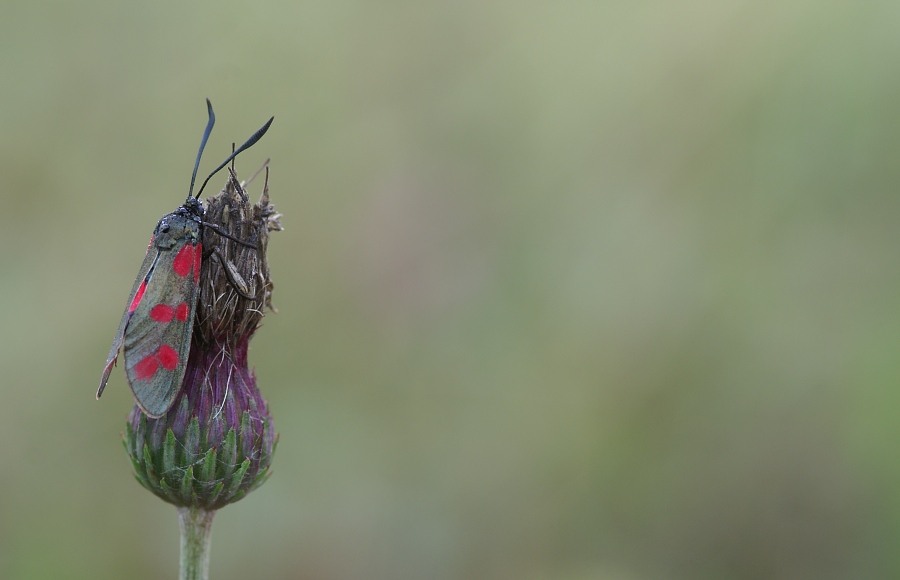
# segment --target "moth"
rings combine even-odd
[[[100,398],[121,349],[127,379],[137,404],[148,417],[157,418],[167,413],[180,392],[189,354],[197,303],[200,291],[200,274],[203,257],[203,228],[210,228],[220,235],[246,246],[255,247],[250,243],[237,239],[204,220],[205,210],[199,197],[209,180],[239,154],[253,145],[266,133],[274,119],[270,119],[206,178],[195,196],[193,190],[201,157],[215,122],[215,116],[211,103],[207,98],[208,121],[198,152],[186,201],[173,212],[163,216],[155,228],[109,352],[96,396]],[[236,291],[246,298],[253,299],[235,286]]]

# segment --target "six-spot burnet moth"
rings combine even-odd
[[[223,168],[240,153],[255,144],[266,133],[273,120],[274,116],[207,176],[195,197],[193,190],[200,160],[215,121],[212,105],[207,98],[208,121],[195,162],[188,196],[184,204],[173,212],[162,217],[155,229],[107,358],[97,393],[98,400],[105,387],[120,350],[123,346],[125,372],[136,402],[145,414],[153,418],[163,416],[174,402],[181,388],[189,353],[197,302],[200,291],[199,281],[202,256],[202,227],[208,227],[236,242],[248,246],[253,245],[235,238],[204,221],[205,212],[199,197],[210,178]]]

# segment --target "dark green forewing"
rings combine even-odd
[[[199,275],[201,260],[200,225],[191,219],[175,214],[163,218],[157,234],[159,255],[149,275],[143,297],[126,325],[123,352],[126,375],[137,403],[148,416],[157,417],[165,414],[174,401],[181,387],[189,353],[194,317],[199,291]],[[164,235],[160,227],[169,226]],[[160,243],[165,235],[167,243]]]
[[[155,236],[151,239],[144,259],[133,287],[126,304],[126,308],[119,325],[109,352],[96,396],[98,400],[104,390],[122,344],[127,324],[133,313],[135,307],[140,300],[139,292],[143,293],[148,275],[152,272],[159,254],[154,244]]]
[[[174,212],[163,217],[154,233],[154,237],[129,301],[129,305],[114,339],[103,375],[98,396],[103,389],[119,350],[122,345],[126,375],[137,404],[149,417],[161,417],[171,407],[180,390],[189,353],[194,318],[199,291],[199,275],[201,260],[200,223]]]

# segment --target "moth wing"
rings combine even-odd
[[[136,402],[149,417],[158,417],[165,414],[179,393],[185,372],[190,346],[199,288],[198,280],[202,245],[187,242],[161,251],[147,282],[143,297],[125,326],[123,355],[126,374]],[[176,260],[183,264],[188,251],[190,267],[186,270],[175,266]]]
[[[136,302],[140,302],[141,298],[138,294],[143,292],[147,279],[154,267],[160,252],[153,245],[153,237],[150,244],[137,276],[132,290],[126,303],[126,307],[116,333],[109,352],[96,396],[99,399],[107,383],[122,344],[128,322],[133,313]]]

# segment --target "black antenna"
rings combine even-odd
[[[209,175],[203,183],[195,197],[199,199],[199,197],[209,180],[219,171],[223,168],[239,154],[255,144],[267,132],[274,119],[274,115],[243,144],[226,159],[214,170]]]
[[[197,156],[194,167],[188,197],[191,197],[201,157],[215,122],[215,115],[210,101],[207,97],[206,101],[208,108],[208,112],[209,120],[202,139]]]

